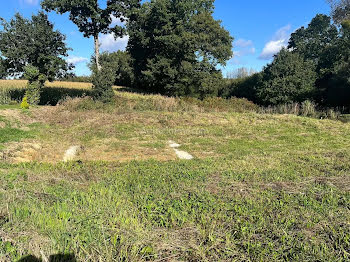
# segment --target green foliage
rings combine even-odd
[[[108,0],[105,9],[101,8],[97,0],[88,0],[84,1],[78,0],[73,0],[69,1],[63,0],[45,0],[41,2],[42,7],[47,11],[55,11],[60,14],[69,13],[69,17],[72,22],[78,26],[80,32],[84,33],[84,37],[89,37],[98,35],[100,33],[106,33],[113,32],[119,37],[123,36],[126,32],[124,27],[120,25],[116,25],[114,28],[110,28],[112,21],[112,14],[115,18],[119,18],[124,22],[126,15],[131,13],[133,8],[138,7],[139,1],[137,0]]]
[[[276,55],[273,62],[264,69],[262,81],[258,88],[258,95],[261,102],[267,105],[271,104],[273,105],[294,102],[301,102],[312,97],[315,90],[315,84],[316,76],[315,67],[313,63],[309,61],[305,61],[299,54],[290,52],[286,49],[282,49],[279,54]]]
[[[140,0],[110,0],[106,1],[106,8],[102,9],[98,0],[88,0],[84,1],[78,0],[45,0],[41,2],[42,7],[47,11],[55,11],[60,14],[69,13],[69,19],[78,26],[80,32],[84,33],[84,37],[89,37],[93,36],[95,41],[95,57],[98,70],[100,70],[99,55],[99,46],[98,37],[100,33],[111,33],[113,32],[116,37],[121,37],[126,34],[126,27],[118,24],[111,28],[112,17],[119,18],[121,22],[125,22],[125,19],[133,14],[135,8],[138,8]]]
[[[27,99],[29,104],[34,105],[38,105],[40,101],[41,92],[46,80],[46,76],[40,73],[39,69],[31,65],[24,67],[25,72],[24,76],[28,81],[27,87],[26,89],[25,96]]]
[[[93,82],[92,81],[92,77],[90,76],[77,76],[73,74],[70,74],[70,75],[63,78],[59,79],[59,81],[72,82],[89,83]]]
[[[115,96],[113,89],[113,85],[115,81],[116,76],[114,70],[109,66],[104,66],[101,70],[94,73],[93,78],[93,93],[94,99],[104,103],[112,102]]]
[[[41,74],[45,75],[50,80],[63,75],[71,68],[63,58],[68,55],[66,51],[70,50],[66,47],[65,41],[66,37],[58,31],[55,31],[52,23],[48,20],[48,16],[40,11],[37,15],[33,15],[31,20],[26,19],[17,13],[14,18],[7,22],[3,20],[2,25],[3,28],[0,32],[0,51],[4,59],[1,64],[5,66],[7,74],[14,76],[24,73],[24,69],[26,65],[30,64],[38,68]]]
[[[245,98],[256,103],[261,103],[261,100],[259,99],[257,91],[259,87],[259,83],[261,85],[263,73],[256,73],[252,75],[244,78],[239,78],[235,79],[227,80],[225,89],[223,91],[221,95],[224,97],[234,97]]]
[[[0,105],[5,105],[10,103],[11,101],[11,90],[7,88],[0,88]]]
[[[350,22],[344,21],[342,28],[342,34],[337,44],[338,51],[339,55],[334,63],[333,71],[326,83],[329,84],[325,90],[325,101],[328,105],[335,106],[344,106],[350,109]]]
[[[144,3],[138,13],[129,21],[128,28],[130,38],[128,48],[134,62],[135,85],[143,90],[176,96],[188,95],[203,98],[209,95],[217,95],[222,86],[222,76],[220,71],[215,68],[219,64],[224,64],[232,55],[232,38],[229,34],[221,25],[220,21],[214,20],[212,15],[214,6],[212,0],[187,0],[183,1],[169,0],[157,0]]]
[[[220,95],[224,97],[244,97],[256,103],[268,106],[275,105],[282,105],[277,108],[272,110],[280,111],[290,111],[289,108],[294,102],[302,102],[306,100],[313,101],[324,108],[333,107],[341,108],[346,113],[350,108],[350,58],[350,41],[349,34],[350,22],[343,20],[341,29],[332,23],[331,18],[326,15],[318,14],[310,23],[307,27],[302,27],[294,32],[291,36],[288,47],[275,56],[274,61],[261,72],[248,77],[237,79],[227,80],[226,85]],[[333,112],[325,115],[334,115]]]
[[[334,20],[337,24],[341,24],[344,20],[350,20],[350,1],[348,0],[326,0],[331,4],[332,10],[332,16]]]
[[[76,98],[88,96],[92,96],[93,94],[92,90],[79,89],[75,88],[65,88],[57,86],[58,87],[46,87],[40,90],[40,101],[39,105],[48,105],[55,106],[68,98]],[[22,88],[0,88],[0,105],[2,100],[4,102],[1,104],[9,104],[12,102],[16,102],[20,103],[26,95],[26,89]]]
[[[29,109],[30,105],[29,105],[27,97],[24,97],[20,105],[21,108],[24,109]]]
[[[334,51],[332,47],[338,39],[338,31],[336,26],[331,24],[331,19],[329,16],[318,14],[310,23],[307,28],[302,27],[292,34],[289,43],[288,48],[293,50],[293,52],[298,53],[305,58],[304,59],[313,61],[318,67],[318,71],[325,68],[332,66],[327,63],[332,63],[336,54],[333,52],[333,56],[329,59],[328,55],[330,50]],[[330,61],[327,61],[327,57]]]
[[[7,74],[7,70],[4,58],[2,57],[0,57],[0,79],[2,79],[6,78]]]
[[[342,107],[350,107],[350,94],[349,79],[350,73],[348,69],[350,65],[349,60],[349,51],[350,47],[349,42],[349,35],[347,32],[346,20],[343,24],[342,30],[338,31],[337,27],[331,23],[331,18],[325,15],[317,15],[306,28],[302,27],[292,34],[289,45],[293,52],[303,56],[306,60],[311,61],[315,64],[317,74],[315,100],[320,104],[325,106]]]
[[[134,82],[134,74],[132,66],[132,61],[131,57],[129,53],[124,51],[119,51],[111,53],[105,52],[100,55],[100,63],[102,67],[109,67],[115,71],[115,80],[114,84],[118,86],[131,87]],[[96,63],[94,58],[93,58],[90,65],[90,69],[94,72],[97,71]]]

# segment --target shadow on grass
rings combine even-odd
[[[149,91],[144,90],[131,87],[117,87],[119,88],[114,88],[115,91],[130,93],[147,94],[157,94],[157,93]]]
[[[48,260],[50,262],[77,262],[77,261],[74,254],[58,254],[56,255],[51,255]],[[46,262],[43,260],[35,257],[35,256],[29,255],[31,256],[27,256],[19,260],[18,262]]]
[[[58,104],[58,102],[69,97],[72,98],[82,97],[87,96],[91,96],[92,94],[92,90],[80,89],[69,88],[53,87],[45,87],[44,89],[43,87],[41,94],[40,105],[49,105],[54,106]],[[15,100],[16,101],[21,102],[25,94],[25,89],[12,89],[11,88],[10,93],[11,100]]]

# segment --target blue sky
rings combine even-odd
[[[220,19],[225,28],[230,31],[231,35],[235,38],[233,51],[235,55],[227,64],[223,70],[224,74],[237,68],[242,67],[252,68],[257,71],[270,62],[272,57],[281,47],[286,45],[290,34],[298,28],[302,26],[306,26],[317,13],[323,13],[328,14],[330,10],[325,0],[296,0],[292,1],[282,0],[216,0],[215,5],[216,7],[214,15],[216,19]],[[93,40],[84,38],[75,25],[68,20],[68,15],[58,15],[54,13],[50,13],[49,18],[55,25],[55,27],[67,36],[67,45],[73,49],[69,54],[68,60],[76,65],[75,71],[77,75],[89,75],[87,64],[93,52]],[[17,11],[27,17],[39,10],[39,0],[6,0],[6,3],[1,3],[0,16],[6,19],[10,19]],[[112,35],[102,35],[100,38],[102,51],[114,51],[125,48],[127,41],[127,37],[115,41]]]

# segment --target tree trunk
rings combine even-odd
[[[100,55],[99,49],[100,45],[99,44],[99,40],[98,35],[96,36],[94,36],[95,52],[95,60],[98,72],[99,71],[101,71],[101,66],[99,61]]]

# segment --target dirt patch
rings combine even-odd
[[[11,122],[16,122],[16,121],[21,123],[30,124],[36,122],[35,120],[27,115],[22,113],[20,110],[10,109],[3,109],[1,110],[0,111],[0,116],[2,116],[9,120],[11,120]]]
[[[113,139],[109,139],[97,141],[91,141],[92,144],[88,146],[79,146],[79,149],[73,148],[69,150],[74,142],[66,141],[62,142],[53,139],[49,141],[41,141],[40,143],[36,141],[24,142],[14,142],[5,144],[5,149],[0,154],[0,160],[11,163],[21,163],[34,161],[38,162],[57,163],[61,161],[114,161],[125,162],[133,160],[144,160],[153,159],[163,161],[175,160],[176,157],[170,148],[162,148],[146,147],[142,141],[135,140],[121,141]],[[115,147],[110,145],[116,143]]]

